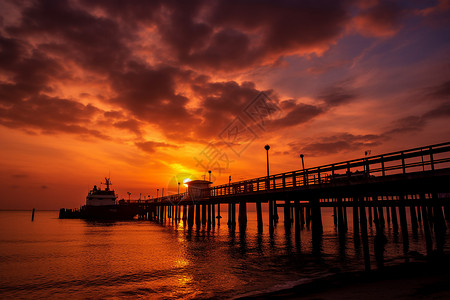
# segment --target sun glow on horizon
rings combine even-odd
[[[191,179],[189,178],[185,178],[183,181],[183,185],[186,187],[188,187],[187,183],[191,181]]]

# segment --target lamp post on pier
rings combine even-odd
[[[180,192],[180,182],[178,182],[178,195]]]
[[[266,151],[266,156],[267,160],[266,158],[267,164],[267,176],[269,179],[269,152],[270,146],[267,144],[268,145],[264,145],[266,146],[264,147]]]
[[[269,200],[269,230],[270,234],[273,234],[274,230],[274,214],[273,216],[274,208],[274,202],[273,200]],[[269,171],[269,151],[270,147],[267,143],[264,147],[266,151],[267,172],[266,189],[267,190],[271,189],[270,188]]]
[[[156,198],[160,197],[159,196],[159,187],[157,190],[157,197]]]

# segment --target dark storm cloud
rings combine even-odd
[[[7,103],[12,103],[30,96],[34,96],[42,92],[48,92],[52,89],[48,83],[56,77],[61,78],[66,76],[64,71],[58,62],[37,49],[29,49],[31,45],[17,39],[0,36],[0,62],[2,73],[9,77],[9,81],[0,81],[0,102]]]
[[[408,116],[395,121],[391,126],[392,128],[385,133],[386,136],[411,132],[416,132],[422,130],[426,123],[425,119],[420,116]]]
[[[35,40],[41,43],[41,47],[50,53],[58,55],[64,55],[66,59],[74,60],[83,65],[84,68],[100,71],[105,71],[111,68],[119,68],[129,54],[127,47],[124,44],[126,40],[125,37],[132,38],[133,34],[131,31],[126,33],[120,31],[119,25],[115,22],[106,18],[93,16],[89,12],[73,6],[70,1],[64,0],[44,0],[40,1],[36,1],[22,12],[22,17],[20,26],[7,27],[7,32],[16,37]]]
[[[434,98],[441,99],[445,99],[450,97],[450,81],[446,81],[438,85],[431,87],[426,90],[426,94]]]
[[[136,142],[135,144],[137,147],[145,152],[150,153],[150,154],[155,152],[157,149],[162,148],[178,148],[178,146],[161,142],[150,141],[147,141],[143,142]]]
[[[360,1],[362,6],[368,6],[368,9],[363,9],[355,19],[356,25],[362,34],[370,36],[392,36],[399,28],[400,24],[400,20],[403,14],[404,13],[399,5],[395,1],[385,0],[381,0],[377,1],[371,2]],[[373,5],[370,3],[376,3]]]
[[[239,69],[276,61],[280,56],[291,53],[308,52],[315,52],[316,48],[327,47],[329,42],[337,38],[349,18],[344,2],[334,1],[233,1],[226,0],[210,2],[212,6],[199,6],[199,13],[204,9],[203,18],[184,20],[180,23],[175,12],[165,27],[171,32],[178,30],[178,35],[172,35],[168,43],[176,52],[180,60],[191,65],[222,70],[227,69]],[[194,38],[186,41],[186,36]]]
[[[328,88],[324,91],[317,97],[325,103],[327,107],[331,107],[338,106],[344,104],[346,104],[356,99],[357,95],[352,91],[351,91],[343,86],[333,86],[329,88]]]
[[[152,68],[147,65],[134,62],[130,62],[127,67],[126,71],[118,72],[112,71],[110,75],[111,85],[118,95],[110,100],[112,102],[129,111],[141,121],[157,125],[161,129],[168,134],[185,130],[187,134],[192,128],[199,121],[195,115],[188,110],[186,106],[189,102],[188,98],[176,91],[176,82],[179,77],[184,77],[183,72],[175,68],[167,67]]]
[[[274,120],[269,122],[268,126],[275,130],[293,126],[308,122],[310,120],[323,113],[325,111],[321,108],[316,106],[300,103],[294,105],[286,115],[282,118]]]
[[[200,84],[196,83],[192,84],[192,89],[196,96],[201,102],[199,113],[202,117],[202,122],[198,127],[198,132],[202,135],[209,137],[217,134],[237,116],[242,115],[244,109],[261,91],[255,89],[254,83],[248,82],[244,82],[240,84],[234,81],[220,82],[215,82],[205,81]]]
[[[14,23],[3,26],[0,39],[0,75],[7,79],[0,81],[0,120],[4,126],[51,133],[63,132],[109,138],[91,127],[97,125],[108,126],[133,132],[140,139],[144,132],[144,127],[149,124],[158,127],[168,138],[178,141],[201,141],[213,137],[242,112],[246,105],[261,92],[252,82],[215,81],[211,74],[234,70],[243,71],[280,60],[285,55],[311,53],[320,54],[339,38],[351,20],[352,1],[258,1],[254,0],[178,1],[96,1],[42,0],[27,3],[20,8],[22,17]],[[325,91],[317,98],[324,104],[315,105],[279,100],[272,91],[267,91],[276,102],[284,106],[284,118],[270,121],[269,125],[278,130],[304,123],[339,105],[344,105],[356,99],[356,94],[344,86],[337,86]],[[92,97],[114,107],[109,111],[104,111],[91,104],[77,104],[77,99],[58,98],[55,83],[65,79],[64,84],[78,84],[78,78],[101,82],[111,93]],[[364,18],[394,26],[399,13],[391,3],[379,2],[377,6],[363,10]],[[80,89],[77,94],[85,103],[92,95]]]
[[[290,53],[315,52],[317,47],[319,52],[328,47],[329,43],[338,37],[350,18],[347,1],[260,1],[248,0],[234,1],[221,1],[134,1],[130,2],[104,1],[82,1],[87,7],[101,9],[109,16],[119,19],[124,26],[137,26],[137,24],[144,24],[149,27],[154,26],[163,44],[165,44],[179,62],[192,66],[223,71],[227,70],[240,69],[275,61],[281,56]]]
[[[382,136],[369,134],[370,135],[355,135],[348,133],[343,133],[336,135],[322,138],[318,141],[312,142],[307,144],[293,143],[289,144],[289,145],[294,153],[302,153],[308,156],[321,156],[356,150],[361,150],[379,145],[384,139]]]
[[[97,130],[90,129],[84,126],[89,124],[91,118],[98,114],[100,110],[90,105],[84,105],[74,101],[50,97],[41,95],[42,96],[33,97],[28,100],[15,102],[10,106],[6,108],[0,107],[0,124],[10,128],[21,129],[25,128],[34,129],[38,129],[45,133],[50,133],[61,132],[92,136],[104,139],[110,138]]]
[[[398,134],[407,133],[416,133],[422,130],[431,122],[435,120],[444,119],[450,119],[450,101],[448,100],[444,102],[437,105],[433,108],[421,115],[412,116],[408,116],[396,121],[391,124],[391,128],[383,135],[390,136]]]

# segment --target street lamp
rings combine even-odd
[[[130,200],[130,198],[131,194],[132,193],[128,192],[127,193],[129,197],[129,202]]]
[[[268,152],[270,148],[270,147],[267,143],[264,148],[265,148],[267,157],[267,177],[269,177],[269,156]]]
[[[159,189],[157,189],[157,199],[159,196]]]
[[[270,147],[267,143],[264,148],[265,148],[266,152],[267,171],[267,178],[266,185],[266,189],[270,189],[269,172],[269,151]]]
[[[208,171],[209,175],[209,182],[211,182],[211,170]]]
[[[274,202],[273,200],[269,200],[269,230],[271,234],[273,233],[274,229],[274,206]],[[267,171],[266,190],[268,190],[270,189],[269,170],[269,154],[268,154],[270,147],[267,143],[264,147],[266,151]],[[275,204],[276,206],[276,201]]]
[[[180,186],[180,182],[178,182],[178,195],[180,192],[179,193]]]

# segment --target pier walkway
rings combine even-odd
[[[190,230],[195,223],[197,230],[202,227],[208,230],[220,225],[220,205],[228,205],[227,214],[227,224],[232,231],[238,223],[240,232],[245,232],[247,224],[247,204],[252,203],[256,204],[258,231],[262,232],[264,228],[262,204],[268,205],[268,227],[271,235],[278,220],[278,207],[282,207],[284,214],[284,225],[288,235],[291,231],[292,223],[295,228],[295,238],[300,241],[300,233],[303,228],[311,228],[314,240],[320,240],[323,233],[321,207],[333,207],[334,223],[340,236],[344,237],[347,230],[347,208],[352,209],[353,232],[355,242],[361,240],[366,264],[366,270],[370,269],[370,259],[367,226],[375,223],[377,240],[382,240],[386,222],[391,223],[394,233],[401,233],[406,256],[409,248],[408,221],[414,233],[421,225],[425,234],[427,254],[442,250],[445,242],[446,222],[450,220],[450,142],[362,158],[310,168],[298,170],[219,185],[203,189],[197,197],[191,197],[186,193],[171,195],[149,200],[126,201],[126,204],[134,206],[140,219],[146,219],[163,223],[182,224]],[[238,218],[236,221],[236,208],[238,204]]]

